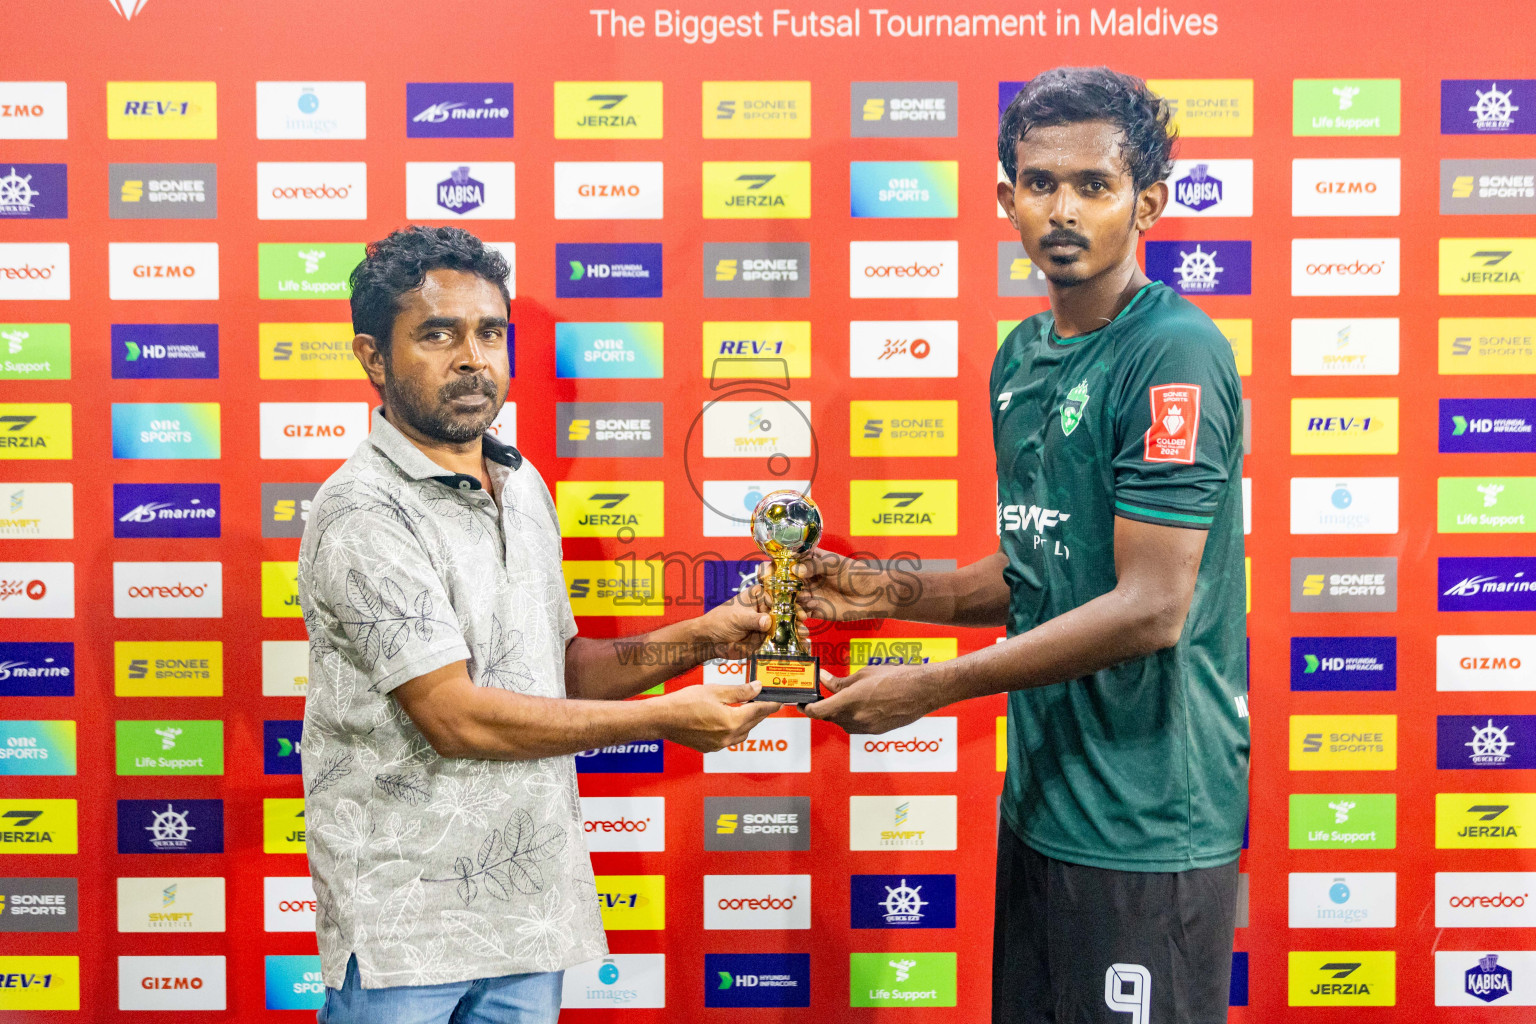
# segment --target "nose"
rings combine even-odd
[[[1074,228],[1078,222],[1078,201],[1075,189],[1064,187],[1058,187],[1055,191],[1050,218],[1051,225],[1055,228]]]
[[[485,347],[472,332],[467,338],[465,344],[461,346],[458,367],[460,371],[469,374],[477,373],[487,368],[489,363]]]

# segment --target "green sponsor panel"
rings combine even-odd
[[[957,1005],[957,953],[850,953],[850,1007],[893,1007],[900,1006],[953,1007]]]
[[[1396,794],[1291,794],[1290,799],[1290,849],[1396,849]]]
[[[1013,330],[1018,327],[1021,321],[1013,320],[1006,320],[996,322],[996,346],[999,348]]]
[[[1398,136],[1400,132],[1400,79],[1298,79],[1293,82],[1293,136]]]
[[[1536,533],[1536,477],[1440,477],[1438,481],[1438,531],[1442,533]]]
[[[365,246],[361,243],[260,243],[258,250],[259,297],[264,299],[350,299],[349,274],[365,256]]]
[[[0,322],[0,380],[62,380],[71,378],[70,324],[65,323],[18,323]]]
[[[224,775],[223,722],[218,720],[162,720],[128,721],[116,721],[117,775]]]

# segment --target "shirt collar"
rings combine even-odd
[[[434,480],[456,490],[479,490],[481,486],[479,479],[471,475],[447,472],[407,439],[383,414],[383,406],[373,409],[369,442],[411,480]],[[514,471],[521,467],[523,458],[516,448],[502,443],[487,433],[481,438],[485,459]]]

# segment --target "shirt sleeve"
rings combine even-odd
[[[1119,388],[1114,437],[1115,515],[1159,525],[1208,530],[1228,493],[1227,482],[1239,463],[1242,439],[1241,384],[1229,343],[1213,326],[1193,324],[1187,336],[1179,336],[1176,329],[1146,344],[1131,358]]]
[[[300,559],[298,583],[312,642],[318,636],[351,664],[369,688],[383,693],[428,672],[470,657],[470,651],[441,579],[419,537],[409,528],[407,512],[394,503],[356,504],[326,520],[313,550]],[[322,504],[316,514],[326,515]]]

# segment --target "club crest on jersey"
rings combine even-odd
[[[1069,436],[1076,428],[1082,420],[1083,411],[1091,397],[1088,392],[1086,379],[1068,392],[1060,410],[1060,421],[1064,435]]]
[[[1189,464],[1194,462],[1198,430],[1201,386],[1189,384],[1170,384],[1150,387],[1151,425],[1145,436],[1144,447],[1144,462],[1172,462]]]

